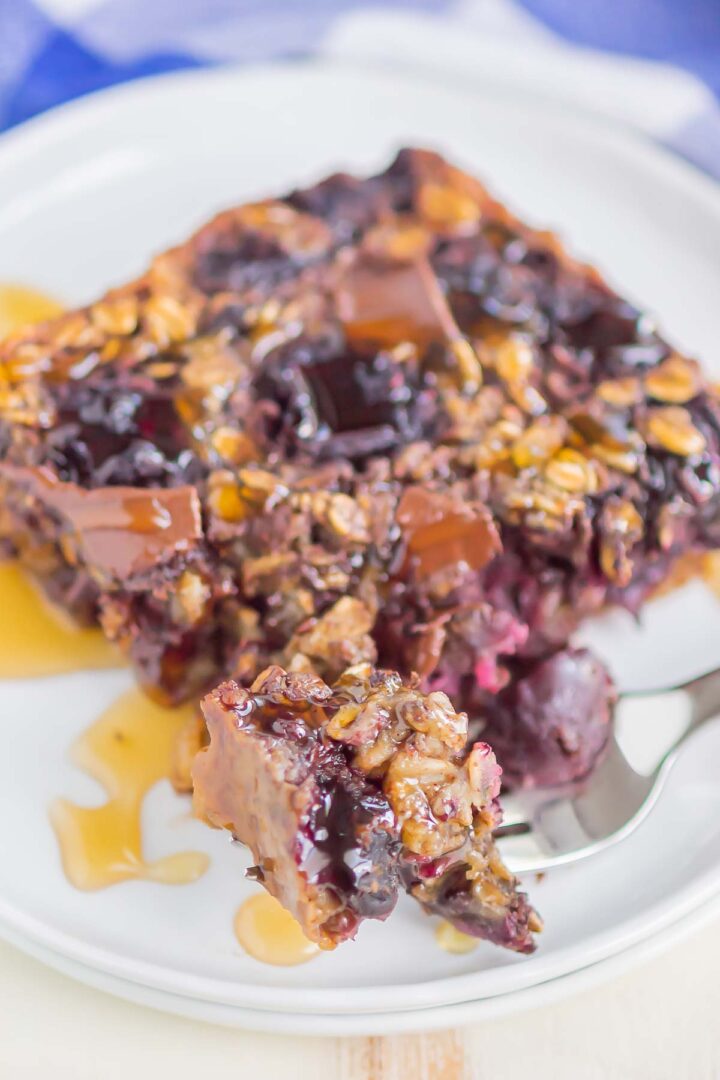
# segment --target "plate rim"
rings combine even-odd
[[[84,986],[96,989],[127,1002],[189,1019],[242,1030],[326,1038],[407,1034],[437,1030],[504,1017],[558,1003],[579,992],[595,989],[663,955],[705,927],[717,921],[720,911],[720,896],[715,896],[672,923],[661,937],[655,936],[629,946],[620,952],[561,976],[498,996],[408,1010],[386,1010],[381,1013],[328,1014],[277,1012],[224,1005],[157,990],[112,976],[25,941],[18,935],[5,939],[25,954]]]
[[[442,85],[436,72],[427,77],[411,69],[389,73],[385,65],[361,58],[351,61],[322,56],[302,57],[198,68],[152,74],[90,92],[54,106],[0,133],[0,176],[5,156],[11,152],[25,154],[36,152],[65,134],[59,129],[66,124],[70,129],[90,125],[107,108],[154,96],[161,97],[171,88],[191,90],[196,84],[219,84],[266,76],[282,77],[290,73],[301,79],[370,77],[392,88],[402,83],[459,100],[479,97],[484,90],[492,93],[493,105],[513,108],[520,112],[541,115],[565,126],[571,125],[581,138],[589,129],[606,139],[614,149],[642,163],[652,159],[655,166],[692,192],[692,196],[707,203],[710,213],[720,215],[720,182],[678,152],[625,121],[586,111],[570,102],[562,102],[556,97],[538,92],[529,100],[523,88],[499,87],[479,73],[477,83]]]
[[[555,974],[542,977],[537,961],[510,963],[504,968],[458,974],[421,982],[354,987],[343,992],[344,1004],[337,1005],[338,988],[274,987],[189,975],[169,967],[125,958],[54,929],[0,899],[0,934],[14,926],[34,941],[95,969],[178,995],[178,978],[186,980],[185,996],[241,1005],[244,1000],[257,1009],[299,1011],[298,1002],[329,1014],[377,1011],[379,997],[390,1001],[400,995],[407,1001],[406,1010],[467,1000],[470,984],[490,979],[497,985],[480,996],[484,1000],[564,976],[577,969],[571,960],[577,944],[555,950],[550,965]],[[291,76],[307,80],[373,78],[393,88],[398,80],[465,104],[478,96],[480,88],[436,86],[436,78],[424,80],[410,72],[392,76],[362,63],[348,65],[322,59],[197,70],[154,76],[113,87],[65,104],[32,119],[0,137],[0,177],[8,161],[47,151],[64,138],[95,125],[115,109],[161,100],[181,87],[187,92],[197,92],[198,86],[232,88],[259,79]],[[662,177],[720,222],[720,186],[693,166],[628,127],[551,102],[527,99],[503,89],[494,93],[493,106],[536,114],[610,152]],[[598,934],[588,955],[596,959],[623,951],[630,939],[636,943],[658,934],[682,912],[690,911],[720,890],[720,864],[699,875],[692,884],[674,893],[670,913],[661,902],[652,907],[656,917],[648,921],[647,914],[627,921],[620,940],[615,929]],[[504,990],[501,985],[512,978],[513,988]]]
[[[342,987],[274,986],[232,981],[190,974],[169,966],[130,959],[54,929],[0,900],[0,936],[10,941],[14,934],[68,960],[127,982],[180,997],[270,1013],[303,1013],[309,1009],[330,1016],[376,1013],[382,1001],[405,1000],[405,1005],[392,1011],[403,1012],[453,1005],[470,1000],[491,1000],[559,979],[617,955],[636,945],[661,936],[669,927],[720,895],[720,863],[691,884],[672,894],[672,901],[652,905],[653,916],[646,913],[627,920],[620,935],[614,927],[596,935],[590,948],[586,946],[580,966],[573,958],[580,946],[572,944],[556,950],[546,965],[534,963],[539,957],[520,958],[504,967],[463,973],[415,983],[385,984],[378,986]],[[472,984],[491,980],[499,984],[478,993]]]

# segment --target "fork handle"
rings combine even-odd
[[[663,691],[629,693],[622,696],[618,704],[623,707],[623,724],[628,723],[634,728],[639,720],[646,724],[652,720],[654,710],[667,708],[674,700],[682,718],[682,728],[662,750],[656,760],[655,771],[665,770],[680,748],[693,733],[707,722],[720,714],[720,668]],[[651,723],[650,732],[656,730]],[[620,752],[625,755],[621,745]]]
[[[708,721],[717,717],[720,713],[720,668],[688,681],[662,697],[674,694],[682,695],[688,706],[686,723],[682,731],[667,749],[658,763],[657,770],[658,777],[667,775],[675,760],[679,750],[692,735]],[[655,795],[659,790],[659,783]]]

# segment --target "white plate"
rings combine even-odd
[[[155,80],[106,93],[30,124],[0,141],[0,279],[24,280],[77,302],[141,269],[150,253],[182,237],[217,207],[318,176],[331,165],[365,169],[382,164],[394,147],[410,140],[438,146],[483,175],[510,203],[535,221],[559,227],[623,289],[660,312],[667,332],[720,373],[715,303],[720,287],[720,196],[713,184],[638,138],[541,105],[494,95],[473,96],[363,71],[285,66],[237,73],[194,74]],[[356,943],[295,969],[265,967],[243,954],[231,936],[232,911],[254,887],[242,879],[243,857],[219,835],[188,819],[186,804],[160,784],[146,805],[149,855],[198,846],[212,854],[212,869],[204,879],[183,889],[131,882],[97,894],[78,894],[64,880],[45,808],[58,793],[86,802],[100,798],[96,786],[67,763],[65,752],[75,736],[127,685],[128,676],[118,672],[0,685],[0,715],[9,752],[0,761],[0,929],[109,977],[166,993],[243,1009],[345,1015],[426,1008],[512,993],[582,969],[658,933],[711,897],[720,887],[720,730],[708,729],[688,749],[655,813],[623,848],[529,886],[547,924],[537,955],[525,959],[483,946],[467,957],[449,957],[434,945],[430,923],[409,901],[401,903],[390,924],[365,924]],[[617,615],[594,633],[627,684],[656,685],[718,662],[720,607],[698,585],[654,605],[642,633]]]
[[[42,962],[88,986],[111,994],[133,1003],[191,1019],[234,1028],[286,1035],[347,1037],[433,1031],[494,1019],[558,1002],[576,993],[596,987],[663,953],[717,920],[720,913],[720,898],[716,898],[673,924],[660,936],[652,937],[606,959],[558,978],[521,990],[492,997],[421,1009],[338,1015],[318,1013],[283,1013],[236,1007],[159,991],[88,968],[12,934],[12,943]]]

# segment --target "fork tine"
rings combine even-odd
[[[633,771],[613,736],[608,746],[605,756],[584,787],[577,785],[569,789],[521,793],[510,800],[510,813],[496,833],[501,855],[512,873],[537,872],[574,861],[596,852],[610,841],[613,836],[631,820],[643,804],[652,784],[652,780]],[[523,817],[526,824],[525,830],[520,833]]]
[[[576,786],[567,784],[562,786],[539,788],[520,789],[501,795],[502,823],[497,831],[501,834],[508,828],[523,823],[531,823],[536,815],[540,807],[554,800],[575,792]]]
[[[518,825],[528,823],[531,819],[532,813],[525,800],[513,794],[501,797],[502,817],[502,823],[496,831],[496,835],[501,835],[509,829]]]
[[[573,837],[585,836],[583,843],[592,842],[609,837],[625,826],[635,815],[644,802],[652,786],[652,778],[640,775],[630,766],[616,739],[612,737],[605,755],[584,789],[564,801],[577,825],[571,827],[569,815],[559,804],[548,803],[536,816],[534,826],[549,835],[554,846],[565,851],[575,844]]]
[[[540,872],[553,863],[553,858],[543,846],[539,835],[532,830],[522,835],[499,835],[497,841],[499,851],[504,863],[512,874],[519,875],[534,872]]]

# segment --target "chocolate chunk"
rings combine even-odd
[[[424,349],[433,343],[444,343],[458,338],[460,333],[437,279],[426,259],[422,258],[407,262],[360,255],[344,273],[337,291],[338,315],[351,342],[372,342],[383,347],[389,347],[408,340]]]
[[[428,436],[442,425],[442,417],[437,410],[437,394],[430,378],[426,377],[415,360],[399,361],[390,353],[335,343],[329,347],[302,339],[270,356],[255,384],[255,391],[262,407],[272,405],[267,412],[268,442],[282,447],[288,455],[306,453],[317,459],[342,458],[359,461]]]
[[[425,578],[454,564],[472,571],[481,569],[502,549],[499,534],[490,512],[483,505],[464,502],[445,493],[429,491],[419,486],[406,488],[398,507],[397,519],[405,544],[405,559],[400,572]]]
[[[197,491],[192,487],[165,489],[144,489],[113,487],[85,490],[76,485],[59,482],[46,468],[26,469],[0,464],[0,470],[39,497],[43,504],[57,513],[72,532],[86,563],[111,579],[122,580],[145,573],[171,560],[175,555],[188,552],[202,537],[201,509]]]

